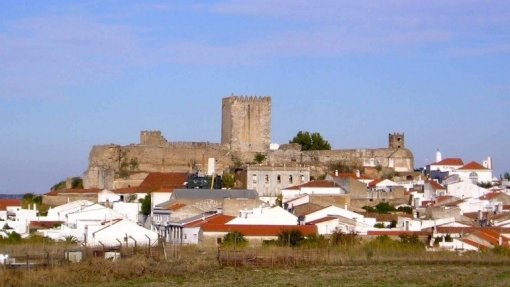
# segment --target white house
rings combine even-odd
[[[103,191],[98,192],[98,203],[111,203],[115,202],[120,201],[121,197],[121,196],[107,189],[101,190]]]
[[[476,198],[467,198],[462,202],[456,205],[461,209],[461,210],[463,214],[465,213],[469,213],[483,211],[490,211],[488,212],[494,211],[495,207],[495,206],[491,204],[488,200],[483,200]]]
[[[8,213],[12,214],[17,211],[21,209],[21,200],[17,199],[0,199],[0,221],[6,221],[8,218]],[[2,227],[1,225],[0,228]]]
[[[157,232],[146,229],[129,220],[124,219],[118,220],[106,222],[102,225],[96,226],[90,226],[87,230],[85,241],[87,246],[116,246],[123,245],[134,246],[153,245],[157,244],[158,236]]]
[[[138,216],[141,210],[141,203],[135,202],[114,202],[113,205],[113,210],[117,212],[122,215],[123,218],[126,218],[134,222],[138,222]]]
[[[123,215],[111,209],[98,204],[94,204],[89,206],[84,207],[82,210],[67,214],[65,223],[68,227],[77,229],[84,230],[86,226],[91,225],[97,225],[105,221],[110,221],[116,219],[122,219]]]
[[[279,206],[273,207],[261,207],[248,210],[241,210],[239,216],[226,223],[226,225],[298,225],[298,217],[290,213]]]
[[[458,182],[451,183],[447,185],[447,190],[446,195],[453,196],[457,197],[461,199],[468,198],[478,198],[490,192],[489,190],[481,187],[469,181],[456,181]]]
[[[84,207],[89,206],[94,204],[93,202],[86,200],[76,200],[78,201],[74,201],[52,208],[50,208],[47,213],[46,220],[61,221],[65,221],[66,219],[66,215],[70,213],[78,211],[83,209]]]
[[[451,172],[450,174],[455,174],[459,176],[461,180],[471,182],[476,184],[477,183],[487,182],[488,183],[492,182],[492,170],[476,162],[473,161]]]
[[[455,170],[463,166],[464,164],[463,160],[459,158],[446,158],[431,164],[426,168],[430,171],[450,172]]]
[[[337,195],[346,194],[346,191],[341,188],[337,183],[325,180],[315,180],[304,184],[287,188],[282,190],[282,199],[284,203],[295,198],[300,197],[307,194],[310,195],[316,194],[319,195]]]
[[[344,232],[356,232],[362,234],[366,234],[367,230],[372,229],[376,222],[376,218],[365,218],[363,215],[341,208],[332,205],[306,215],[305,220],[306,224],[312,224],[317,226],[319,234],[331,234],[334,230],[338,229]]]
[[[372,181],[368,184],[368,188],[374,191],[389,192],[390,192],[392,187],[401,186],[401,185],[391,180],[387,179],[378,179]]]

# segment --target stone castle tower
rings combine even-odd
[[[269,148],[271,137],[270,133],[271,115],[271,97],[254,97],[233,96],[222,99],[222,121],[221,144],[229,146],[232,151],[239,151],[266,152]]]
[[[389,134],[389,148],[394,149],[406,148],[405,147],[405,138],[403,133],[392,133],[394,134]]]

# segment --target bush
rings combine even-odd
[[[340,230],[337,229],[332,233],[331,238],[331,244],[336,246],[339,245],[354,245],[359,244],[361,239],[359,237],[357,233],[353,232],[349,233],[345,233]]]
[[[299,246],[299,245],[304,239],[304,237],[300,230],[295,229],[291,229],[293,230],[283,230],[278,236],[278,241],[279,245],[286,246],[293,246],[291,247]]]
[[[228,247],[226,246],[233,247],[245,247],[248,245],[248,241],[245,239],[243,234],[237,231],[232,231],[228,233],[223,237],[222,246]]]
[[[374,228],[385,228],[385,225],[382,223],[376,223],[374,226]]]
[[[312,248],[322,248],[327,246],[328,244],[328,240],[322,235],[311,235],[303,240],[300,244],[302,246],[304,246]]]

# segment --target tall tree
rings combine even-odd
[[[322,137],[319,132],[315,132],[311,133],[307,131],[299,131],[297,134],[289,143],[297,143],[301,145],[301,150],[305,151],[310,150],[330,150],[331,148],[329,142]]]

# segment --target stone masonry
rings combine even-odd
[[[408,172],[414,170],[414,158],[412,152],[404,147],[404,134],[389,134],[389,144],[388,148],[315,151],[302,151],[292,145],[282,145],[279,150],[270,150],[271,97],[246,97],[230,96],[222,100],[222,123],[221,144],[205,142],[168,142],[159,131],[141,131],[140,136],[140,143],[123,146],[113,144],[93,146],[89,156],[89,165],[84,174],[84,188],[104,188],[113,189],[138,185],[149,172],[178,172],[207,171],[208,158],[215,158],[215,174],[221,174],[230,167],[252,162],[256,153],[264,153],[267,158],[264,164],[271,166],[292,166],[309,168],[311,176],[318,176],[328,172],[330,165],[339,162],[354,164],[359,166],[379,168],[390,168],[398,172]]]

